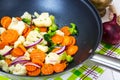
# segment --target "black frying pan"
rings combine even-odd
[[[79,32],[78,36],[76,36],[77,40],[77,44],[79,47],[79,49],[77,53],[74,57],[73,63],[72,61],[68,66],[66,70],[68,70],[75,67],[80,64],[87,59],[93,54],[99,43],[101,39],[102,33],[101,21],[100,18],[97,13],[95,9],[90,3],[88,0],[0,0],[0,19],[3,16],[7,15],[10,16],[20,16],[26,11],[27,11],[32,14],[36,11],[37,12],[39,13],[44,12],[48,12],[56,17],[56,22],[59,26],[68,25],[72,22],[76,24]],[[5,73],[1,71],[3,73],[1,74],[10,75],[7,73]],[[53,75],[55,75],[54,73]]]

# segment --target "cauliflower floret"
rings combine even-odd
[[[20,36],[16,42],[14,44],[14,48],[15,48],[20,44],[22,44],[25,40],[24,36]]]
[[[48,54],[45,59],[45,63],[48,64],[54,64],[52,65],[59,63],[60,63],[60,59],[58,58],[61,57],[57,54],[52,52]]]
[[[30,47],[30,48],[26,50],[30,53],[35,49],[33,47]]]
[[[36,12],[34,12],[34,16],[39,17],[40,15]]]
[[[49,43],[44,39],[43,39],[40,44],[43,45],[47,45]]]
[[[64,36],[64,33],[60,30],[56,30],[56,34],[63,36]]]
[[[2,27],[0,27],[0,34],[2,34],[6,29]]]
[[[39,33],[43,36],[48,33],[46,32],[41,32]]]
[[[8,29],[12,29],[16,30],[19,34],[20,36],[25,28],[25,25],[23,21],[19,21],[15,18],[13,16],[11,24],[8,26]]]
[[[41,15],[40,15],[35,19],[33,19],[33,22],[36,26],[41,27],[46,26],[44,27],[49,27],[52,23],[52,22],[49,16],[49,13],[41,13]]]
[[[30,54],[26,51],[24,55],[26,60],[30,60]]]
[[[9,67],[9,69],[13,74],[20,75],[26,75],[27,71],[26,72],[26,67],[20,64],[15,64],[17,65],[13,65]]]
[[[43,37],[38,31],[34,30],[35,31],[31,31],[26,38],[26,40],[23,44],[26,46],[33,43],[41,38],[43,38]]]
[[[26,38],[27,41],[36,41],[40,38],[44,38],[43,37],[38,31],[34,30],[35,31],[30,31],[30,32]]]
[[[6,55],[5,58],[10,59],[12,58],[12,55]]]
[[[13,60],[12,61],[16,59],[18,57],[15,57],[11,55],[6,55],[5,58],[9,59]]]
[[[11,50],[13,48],[11,47],[6,45],[3,49],[0,50],[0,55],[2,55],[7,52]]]
[[[48,46],[38,45],[37,44],[37,49],[39,49],[44,52],[47,52],[48,50]]]
[[[1,67],[3,71],[8,72],[9,72],[9,68],[7,63],[3,60],[0,60],[0,67]]]
[[[30,19],[31,21],[31,17],[32,17],[30,13],[26,12],[21,16],[22,20],[24,18]]]

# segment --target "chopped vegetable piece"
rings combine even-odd
[[[75,55],[78,50],[78,46],[74,45],[73,46],[69,46],[66,51],[67,54],[73,56],[71,55]]]
[[[59,64],[55,64],[53,67],[54,71],[58,73],[59,72],[65,71],[64,70],[66,67],[67,66],[66,63],[61,63]]]
[[[41,69],[42,74],[44,75],[48,75],[53,73],[54,72],[53,67],[53,65],[49,64],[44,64]]]
[[[52,35],[52,41],[54,44],[58,44],[62,43],[63,39],[63,36],[58,35],[54,35],[53,37]]]
[[[2,17],[1,21],[1,25],[5,28],[7,29],[10,24],[12,20],[9,16],[5,16],[3,17]]]
[[[74,23],[70,23],[71,26],[70,31],[72,35],[77,35],[78,33],[77,28],[76,30],[76,25]]]
[[[69,30],[70,28],[68,26],[64,26],[60,29],[64,34],[65,36],[69,36],[71,34]]]
[[[67,55],[66,58],[67,61],[70,62],[73,60],[73,57],[69,55]]]
[[[24,18],[21,20],[29,25],[31,24],[31,20],[26,18]]]
[[[4,41],[8,42],[9,43],[13,43],[17,40],[19,35],[17,31],[15,30],[9,29],[5,31],[1,34],[1,40]]]
[[[26,73],[30,76],[38,76],[40,73],[41,71],[38,67],[37,69],[33,71],[29,71]]]
[[[20,48],[14,48],[11,53],[12,55],[12,56],[16,57],[23,56],[25,52]]]

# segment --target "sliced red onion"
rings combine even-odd
[[[26,66],[27,65],[31,65],[35,66],[39,68],[40,68],[42,67],[34,63],[30,62],[23,64]]]
[[[10,50],[3,54],[3,56],[9,55],[10,53],[13,49],[12,47]]]
[[[59,54],[63,53],[66,47],[67,46],[63,46],[61,49],[55,52],[56,53],[59,55]]]
[[[14,62],[22,60],[25,60],[25,56],[22,56],[18,57],[14,60],[12,61]]]
[[[9,66],[10,66],[20,63],[20,64],[24,64],[30,61],[31,60],[18,60],[20,61],[15,61],[10,64]]]
[[[34,46],[39,43],[44,39],[42,38],[40,38],[40,39],[33,43],[27,46],[24,47],[29,48],[33,46]]]

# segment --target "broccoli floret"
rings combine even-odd
[[[0,56],[0,60],[3,60],[4,58],[1,54]]]
[[[49,28],[50,31],[56,31],[58,28],[59,27],[55,24],[52,24]]]
[[[55,22],[55,17],[52,15],[50,15],[50,18],[52,22],[52,24],[49,28],[50,31],[55,31],[59,28],[58,27]]]
[[[46,41],[51,43],[51,36],[49,34],[45,34],[44,37],[44,38]]]
[[[66,58],[67,61],[70,62],[73,60],[73,57],[69,55],[67,55]]]
[[[67,62],[71,62],[73,59],[73,57],[69,55],[68,56],[66,52],[63,52],[65,53],[60,54],[60,60],[66,60]]]
[[[71,34],[73,35],[77,35],[78,33],[76,26],[76,24],[72,23],[70,23],[71,27],[70,29],[69,29]]]
[[[31,24],[31,20],[26,18],[24,18],[21,20],[29,25]]]

